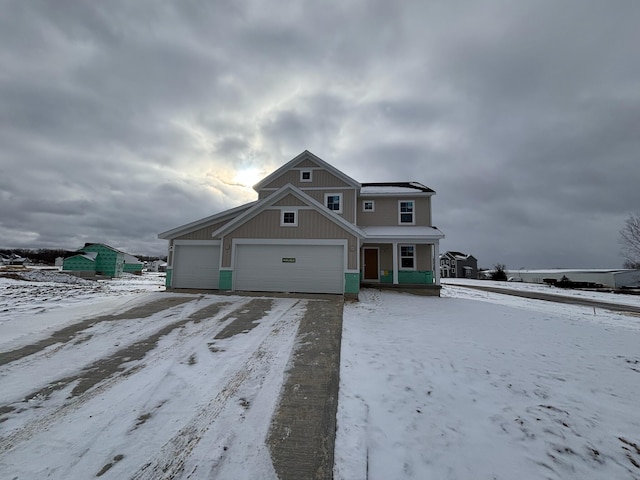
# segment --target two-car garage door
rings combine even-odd
[[[235,253],[236,257],[234,276],[234,289],[240,291],[268,291],[314,293],[335,293],[342,294],[344,290],[344,245],[314,245],[237,244]]]
[[[219,244],[213,244],[209,242],[187,242],[174,244],[173,261],[172,288],[219,289],[219,272],[220,250]]]

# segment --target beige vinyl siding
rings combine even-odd
[[[305,193],[321,204],[325,206],[325,194],[342,194],[342,203],[343,201],[342,209],[343,213],[339,215],[349,222],[355,224],[355,214],[354,209],[356,198],[356,189],[334,189],[328,188],[321,190],[306,190]]]
[[[275,210],[265,210],[224,237],[222,252],[222,267],[227,268],[231,267],[231,250],[232,240],[236,238],[287,239],[348,239],[348,269],[357,269],[357,238],[316,211],[302,209],[298,210],[298,227],[280,227],[280,209]]]
[[[415,226],[431,226],[431,216],[430,197],[358,197],[358,220],[357,224],[360,226],[395,226],[399,225],[399,217],[398,212],[400,200],[413,200],[415,203]],[[364,200],[374,200],[375,204],[375,212],[362,212],[361,202]]]
[[[329,188],[332,187],[348,187],[350,186],[338,177],[325,170],[318,169],[312,171],[312,182],[300,182],[300,167],[287,171],[277,178],[268,184],[264,186],[260,193],[260,198],[263,198],[273,191],[287,184],[291,184],[303,190],[304,188],[323,187]],[[266,195],[264,193],[264,189],[270,189]]]
[[[305,169],[316,168],[319,166],[318,165],[310,159],[307,158],[299,162],[294,168],[299,168],[297,169],[303,168]]]
[[[417,244],[416,247],[417,260],[416,265],[416,269],[419,271],[426,271],[433,270],[431,256],[432,258],[432,246],[428,244]]]
[[[176,237],[175,240],[213,240],[212,233],[214,232],[223,226],[227,223],[233,219],[229,219],[222,222],[207,226],[189,233]]]
[[[213,240],[212,233],[220,228],[230,221],[232,218],[227,220],[203,227],[199,229],[182,235],[170,240],[169,243],[169,247],[174,246],[174,240]],[[173,250],[169,248],[169,252],[167,261],[168,265],[173,265]]]
[[[363,248],[376,247],[379,249],[379,270],[393,271],[393,244],[371,244],[367,243]],[[428,244],[416,244],[416,251],[417,260],[416,265],[416,270],[423,271],[433,270],[432,265],[432,246]],[[398,245],[398,259],[400,259],[400,245],[414,245],[410,242],[400,242]]]
[[[290,194],[273,204],[275,205],[273,206],[306,206],[306,204],[301,200],[295,196]]]

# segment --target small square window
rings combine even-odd
[[[364,200],[363,203],[363,211],[366,212],[371,212],[375,211],[375,204],[373,200]]]
[[[282,211],[281,218],[281,226],[297,226],[297,212],[295,211]]]
[[[310,170],[301,170],[300,175],[300,181],[303,182],[312,182],[312,171]]]
[[[325,194],[325,204],[329,210],[331,210],[335,213],[342,213],[342,194]]]
[[[414,200],[408,201],[399,201],[399,224],[415,224],[414,213]]]

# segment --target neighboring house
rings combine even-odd
[[[12,253],[13,254],[0,254],[0,260],[1,264],[6,265],[21,265],[30,264],[29,259]]]
[[[78,250],[78,254],[65,258],[63,262],[63,271],[91,272],[97,275],[112,277],[121,277],[123,270],[125,261],[124,259],[125,253],[107,245],[96,243],[87,243],[85,246]]]
[[[138,275],[142,274],[143,266],[144,268],[144,263],[137,258],[129,254],[125,253],[124,256],[124,264],[123,271],[127,273],[138,274]]]
[[[359,183],[306,150],[254,186],[258,194],[258,200],[161,233],[157,237],[170,241],[166,282],[167,287],[248,291],[311,292],[356,294],[362,285],[386,284],[422,288],[435,295],[439,295],[439,242],[445,235],[432,225],[431,198],[436,192],[419,183]]]
[[[442,278],[467,278],[478,279],[478,274],[477,259],[472,255],[454,251],[448,251],[440,256],[440,268]]]

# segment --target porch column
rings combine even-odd
[[[439,285],[440,283],[440,274],[439,251],[439,242],[437,241],[433,244],[434,256],[434,279],[435,285]]]
[[[392,254],[393,264],[392,262],[393,270],[393,284],[397,284],[399,283],[398,276],[398,243],[393,242],[395,243],[392,243],[392,247],[393,249]]]

